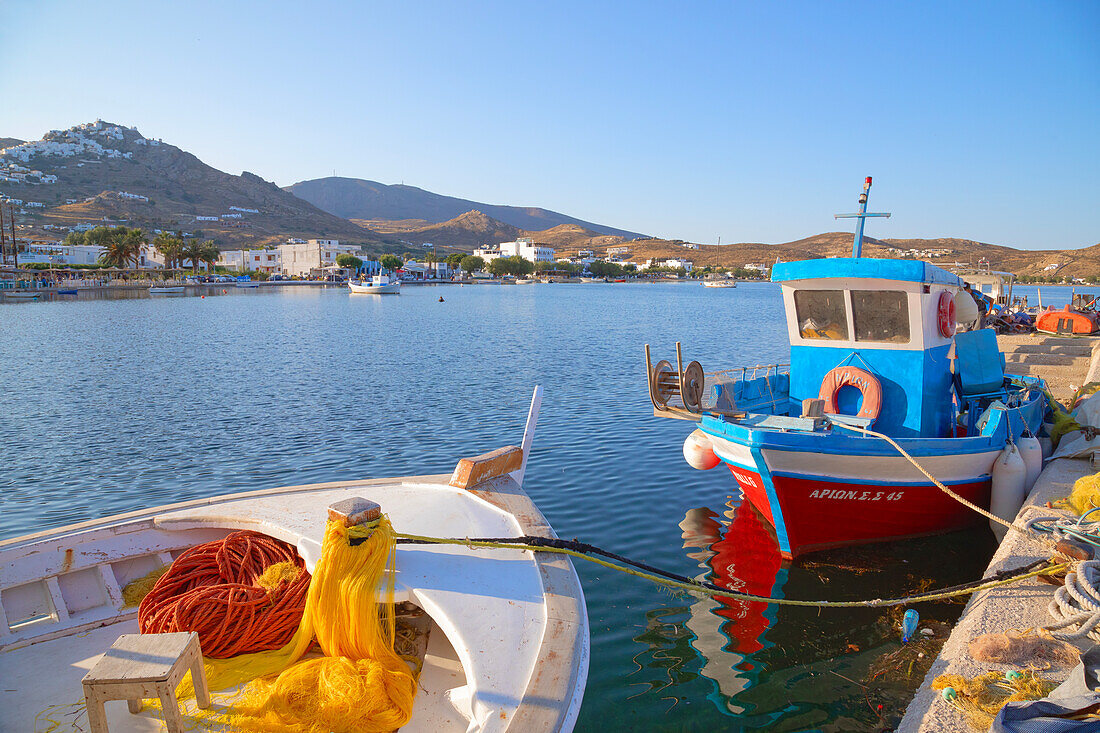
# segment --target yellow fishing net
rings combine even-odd
[[[205,659],[205,669],[211,690],[222,690],[249,682],[228,706],[198,713],[197,718],[243,730],[306,733],[391,731],[404,726],[411,717],[416,683],[407,663],[394,651],[395,622],[393,598],[394,536],[390,521],[384,515],[374,527],[346,527],[337,521],[326,524],[321,557],[313,573],[300,626],[291,641],[280,649],[224,659]],[[315,640],[324,656],[302,659]],[[181,696],[194,694],[187,678],[179,691]],[[383,600],[379,603],[376,596],[381,588]],[[277,577],[285,571],[270,569]],[[350,539],[363,540],[352,547]]]
[[[1005,674],[1000,672],[989,672],[973,678],[967,678],[961,675],[946,674],[938,676],[931,685],[934,690],[945,691],[944,698],[961,712],[973,727],[983,730],[987,730],[1002,707],[1009,702],[1035,700],[1045,697],[1056,685],[1038,676],[1033,669]]]
[[[1054,501],[1052,505],[1058,508],[1069,509],[1077,514],[1081,515],[1094,508],[1100,506],[1100,473],[1077,478],[1069,496],[1064,499]]]

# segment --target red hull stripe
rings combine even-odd
[[[981,516],[949,497],[932,484],[895,486],[827,481],[812,478],[778,475],[771,478],[786,530],[790,554],[794,556],[814,550],[946,532],[980,523]],[[773,510],[759,473],[731,465],[730,469],[748,500],[774,525]],[[985,478],[954,485],[953,490],[979,506],[989,507],[990,481]]]

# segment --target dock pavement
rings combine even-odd
[[[930,687],[939,675],[950,673],[973,677],[991,670],[1009,671],[1014,666],[975,661],[968,653],[968,645],[975,638],[985,634],[1041,627],[1054,622],[1046,609],[1057,587],[1033,578],[1013,584],[979,592],[973,595],[898,726],[898,733],[923,733],[971,730],[960,712],[941,698],[941,694]],[[1074,370],[1059,374],[1060,381],[1051,387],[1056,398],[1066,400],[1072,394],[1065,394],[1071,383],[1077,386],[1100,380],[1100,339],[1059,339],[1048,345],[1041,336],[1000,337],[1032,348],[1008,353],[1011,372],[1043,375],[1044,369],[1060,365],[1050,363],[1049,356],[1071,350]],[[1048,508],[1046,503],[1068,496],[1076,480],[1096,473],[1089,460],[1060,458],[1047,463],[1017,517],[1019,524],[1037,516],[1077,516],[1065,511]],[[1018,568],[1041,559],[1049,559],[1050,551],[1031,536],[1009,530],[984,575]],[[1057,683],[1069,676],[1070,668],[1045,671],[1042,676]],[[1074,345],[1087,342],[1091,351],[1084,369],[1084,354]],[[1027,355],[1014,360],[1010,353]]]

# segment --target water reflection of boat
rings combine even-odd
[[[725,521],[718,519],[719,515],[707,508],[689,510],[680,525],[685,549],[690,549],[688,556],[698,561],[711,582],[741,592],[776,597],[781,595],[787,576],[778,542],[768,524],[749,503],[727,508]],[[700,673],[717,685],[719,707],[737,715],[748,711],[735,701],[738,694],[757,684],[762,666],[751,656],[767,647],[766,632],[777,619],[777,609],[773,604],[737,600],[727,597],[702,598],[691,606],[686,626],[693,632],[692,646],[702,655],[703,663]]]

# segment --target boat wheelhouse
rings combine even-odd
[[[956,334],[954,299],[964,285],[957,275],[922,261],[861,258],[858,233],[853,256],[776,264],[771,278],[781,285],[790,349],[790,363],[705,374],[697,361],[683,367],[677,344],[677,368],[663,361],[649,368],[650,395],[657,415],[694,419],[699,425],[684,444],[684,456],[694,468],[711,468],[724,462],[744,495],[773,524],[782,554],[789,557],[814,550],[946,532],[984,521],[981,516],[943,492],[881,435],[892,439],[941,482],[970,502],[988,508],[994,463],[1008,444],[1039,430],[1045,406],[1040,380],[1006,376],[994,331],[985,329]]]

